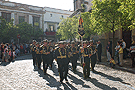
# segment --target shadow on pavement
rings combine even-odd
[[[112,87],[112,88],[107,85],[103,84],[99,82],[97,82],[99,81],[94,78],[91,78],[89,81],[95,85],[97,87],[98,87],[103,90],[117,90],[117,88]]]
[[[120,78],[116,78],[108,75],[101,72],[96,71],[93,73],[98,74],[104,77],[105,77],[110,80],[114,81],[118,81],[124,84],[131,85],[129,83],[123,82],[124,81]]]
[[[38,70],[39,76],[42,77],[44,77],[42,78],[48,81],[47,85],[51,87],[57,87],[61,86],[60,82],[59,82],[52,76],[48,74],[44,75],[43,70]]]
[[[10,62],[1,62],[0,65],[2,66],[6,66],[10,64]]]
[[[55,63],[53,61],[52,68],[51,70],[55,73],[54,74],[55,76],[59,76],[57,65],[53,64]]]
[[[68,74],[68,77],[72,80],[74,81],[70,81],[76,84],[77,85],[81,85],[86,88],[90,88],[90,86],[86,85],[83,84],[85,83],[81,80],[70,74]]]
[[[31,55],[27,55],[21,56],[16,58],[15,61],[20,61],[25,60],[32,59],[32,55],[30,54]]]

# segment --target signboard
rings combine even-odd
[[[20,34],[19,35],[18,33],[17,38],[20,38]]]
[[[81,17],[80,16],[79,22],[78,33],[80,36],[84,36],[85,32],[83,26],[83,21]]]

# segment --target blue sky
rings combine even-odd
[[[73,0],[10,0],[8,1],[15,2],[25,4],[37,6],[43,7],[47,6],[45,7],[50,7],[59,9],[68,10],[72,10],[72,12],[74,8],[73,7]]]

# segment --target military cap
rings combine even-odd
[[[59,44],[63,44],[64,42],[63,41],[59,41]]]
[[[72,41],[71,44],[75,44],[75,41]]]
[[[36,40],[31,41],[34,42],[36,42]]]
[[[83,41],[83,43],[87,43],[89,41],[85,40],[87,41]]]
[[[50,42],[52,42],[52,40],[47,41]]]
[[[48,40],[46,39],[44,40],[42,41],[44,42],[48,42]]]
[[[37,42],[36,45],[39,45],[41,43]]]
[[[63,41],[63,43],[68,43],[65,41]]]
[[[93,43],[93,40],[90,40],[90,43]]]

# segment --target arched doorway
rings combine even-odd
[[[132,34],[132,31],[130,30],[126,30],[122,32],[122,37],[123,39],[126,43],[126,47],[129,48],[130,48],[130,46],[132,42],[132,36],[131,38]]]

